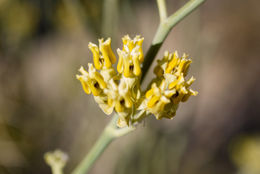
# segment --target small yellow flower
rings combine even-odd
[[[113,88],[113,90],[108,91],[108,103],[110,106],[115,108],[116,112],[120,113],[124,112],[126,108],[131,108],[133,104],[133,102],[131,98],[131,92],[128,87],[124,81],[120,81],[119,85],[118,85],[112,80],[110,80],[110,84]]]
[[[111,38],[108,38],[105,42],[104,39],[99,39],[99,49],[98,46],[92,43],[89,43],[89,49],[92,51],[93,55],[93,59],[94,65],[97,70],[99,70],[107,68],[111,68],[112,64],[113,64],[116,62],[116,58],[111,48]]]
[[[157,87],[156,83],[153,83],[151,89],[147,91],[145,96],[147,101],[146,106],[147,104],[147,110],[152,113],[154,114],[157,119],[161,119],[165,115],[164,110],[165,105],[166,105],[171,102],[170,98],[176,93],[176,90],[174,89],[170,89],[172,90],[167,89],[167,85],[165,80],[163,80],[160,85],[161,86]]]
[[[100,108],[109,116],[114,110],[119,116],[117,123],[119,127],[129,126],[141,121],[152,113],[157,119],[166,118],[173,118],[180,102],[185,101],[192,95],[197,95],[197,93],[189,88],[195,79],[192,76],[189,80],[185,80],[191,61],[185,53],[180,59],[176,51],[171,54],[166,51],[162,60],[158,60],[158,64],[154,70],[156,77],[152,81],[151,88],[146,91],[142,91],[140,87],[141,72],[141,64],[144,59],[142,47],[143,39],[139,35],[132,39],[127,35],[122,38],[123,46],[122,50],[118,49],[117,51],[119,59],[117,66],[117,73],[112,66],[116,61],[116,58],[111,48],[111,40],[109,37],[107,40],[99,39],[99,47],[91,42],[89,47],[93,54],[93,58],[94,66],[89,64],[88,73],[82,66],[79,70],[82,74],[76,76],[81,83],[84,91],[88,94],[92,93],[96,102],[98,103]]]
[[[142,48],[143,38],[140,38],[140,36],[136,36],[133,40],[127,35],[128,36],[123,37],[123,50],[118,49],[117,51],[119,56],[119,61],[117,67],[118,72],[123,74],[126,77],[130,77],[139,76],[141,73],[141,69],[140,65],[143,61],[143,53]]]
[[[100,73],[96,71],[92,64],[88,64],[89,66],[89,72],[88,72],[82,67],[78,70],[80,71],[82,75],[76,75],[77,79],[80,80],[81,83],[85,92],[88,94],[90,94],[92,92],[94,96],[98,96],[106,87],[106,83],[105,83],[103,78],[100,74]]]

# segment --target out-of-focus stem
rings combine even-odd
[[[61,168],[54,167],[50,168],[52,169],[52,174],[63,174],[63,172]]]
[[[103,5],[102,23],[101,30],[102,28],[102,37],[110,37],[114,38],[116,33],[117,33],[118,17],[118,0],[104,0]]]

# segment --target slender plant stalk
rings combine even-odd
[[[90,151],[81,162],[75,169],[72,173],[73,174],[86,174],[89,170],[93,164],[98,158],[110,143],[116,138],[120,137],[133,131],[134,129],[135,131],[135,127],[126,127],[121,129],[116,126],[117,115],[114,115],[112,119],[108,125],[106,127],[99,138]]]
[[[90,168],[92,165],[105,149],[112,141],[114,138],[109,131],[108,132],[106,128],[105,130],[101,135],[95,144],[92,148],[90,152],[88,154],[82,161],[78,166],[72,173],[73,174],[83,174],[87,173]]]
[[[189,14],[206,0],[191,0],[187,3],[175,13],[167,18],[165,0],[157,0],[160,18],[160,23],[151,45],[146,55],[142,70],[143,74],[142,75],[142,81],[160,48],[162,44],[173,27],[185,17]],[[122,136],[131,132],[136,128],[132,127],[128,127],[120,129],[116,127],[116,121],[118,116],[114,115],[112,120],[106,127],[94,146],[87,155],[82,161],[75,169],[71,174],[86,174],[97,159],[107,147],[114,139]]]
[[[160,21],[164,21],[167,17],[167,10],[165,2],[165,0],[157,0],[157,4],[159,12],[160,20]]]
[[[191,0],[173,14],[166,18],[161,17],[164,16],[163,9],[167,9],[165,8],[165,4],[166,3],[160,2],[164,0],[157,0],[158,8],[159,8],[160,20],[161,18],[160,23],[158,28],[151,45],[145,57],[142,69],[143,74],[142,75],[141,81],[143,80],[151,65],[155,57],[164,41],[169,33],[173,27],[179,23],[182,19],[188,15],[198,7],[204,2],[207,0]]]

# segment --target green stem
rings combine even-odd
[[[164,41],[169,33],[173,27],[179,23],[182,19],[188,15],[204,2],[207,0],[190,0],[190,1],[186,3],[183,7],[178,10],[172,15],[165,19],[161,21],[158,28],[151,45],[145,57],[142,70],[143,74],[142,75],[141,81],[143,80],[151,65],[155,57]],[[160,11],[160,7],[159,10],[160,14],[161,13]]]
[[[52,171],[52,174],[63,174],[62,168],[58,167],[51,167]]]
[[[162,21],[166,19],[167,17],[167,11],[166,7],[165,0],[157,0],[157,4],[159,12],[160,20]]]
[[[131,132],[136,129],[133,127],[128,127],[120,129],[116,127],[116,123],[117,117],[115,114],[112,119],[108,125],[106,127],[97,141],[90,151],[87,155],[81,162],[74,170],[72,173],[73,174],[85,174],[89,171],[91,167],[98,158],[107,147],[114,139],[122,136]]]
[[[114,137],[108,132],[105,130],[102,134],[98,140],[92,148],[90,152],[88,154],[82,161],[78,166],[72,173],[73,174],[83,174],[87,173],[90,168],[92,165],[97,159],[100,155],[105,149],[112,141]]]

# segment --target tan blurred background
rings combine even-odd
[[[43,159],[43,153],[58,148],[68,153],[70,157],[64,173],[70,173],[75,166],[90,149],[110,118],[103,113],[96,104],[91,96],[85,95],[79,83],[75,78],[78,68],[92,61],[91,53],[87,46],[90,41],[96,43],[98,38],[112,36],[112,46],[114,50],[122,47],[121,37],[128,33],[132,37],[139,34],[145,38],[144,45],[144,52],[148,49],[154,35],[159,22],[158,13],[155,0],[95,0],[0,0],[0,174],[46,174],[51,172]],[[199,95],[182,104],[173,120],[164,120],[158,121],[151,117],[138,127],[137,131],[119,139],[113,142],[94,166],[90,173],[95,174],[105,173],[110,174],[217,174],[221,173],[226,174],[236,173],[245,174],[260,174],[260,85],[259,81],[260,69],[260,0],[235,0],[231,1],[219,0],[208,0],[205,4],[186,18],[174,28],[163,45],[157,57],[161,57],[165,50],[173,51],[178,50],[180,54],[188,53],[193,60],[190,73],[197,78],[193,88],[199,91]],[[181,0],[167,0],[167,6],[169,14],[173,12],[187,1]],[[153,77],[152,70],[147,77],[146,82]]]

